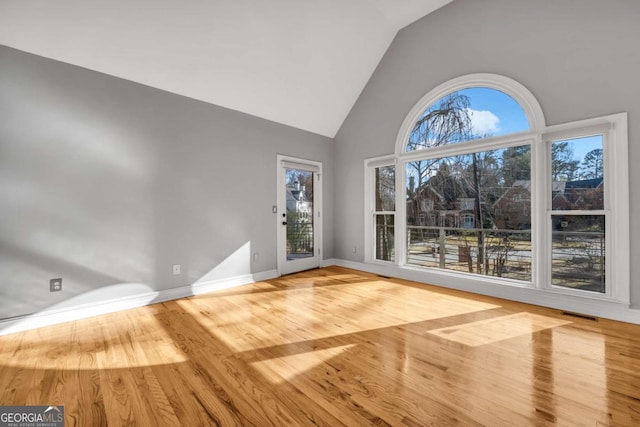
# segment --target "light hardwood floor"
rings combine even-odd
[[[358,425],[437,426],[460,425],[513,426],[542,425],[640,425],[640,327],[606,320],[591,321],[567,316],[558,311],[386,278],[333,266],[223,291],[16,334],[0,337],[0,405],[65,405],[66,426],[279,425]]]

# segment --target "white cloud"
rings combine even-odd
[[[498,126],[500,119],[490,111],[486,110],[474,110],[468,107],[467,111],[470,117],[473,131],[474,134],[487,135],[496,134],[499,130],[499,126]]]

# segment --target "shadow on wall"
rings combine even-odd
[[[228,288],[254,282],[254,277],[251,273],[251,242],[248,241],[190,284],[157,291],[147,283],[117,283],[117,279],[73,264],[64,266],[67,272],[77,271],[77,275],[72,278],[76,283],[82,280],[90,280],[94,283],[98,282],[103,283],[99,288],[81,292],[52,304],[47,304],[46,298],[38,303],[39,311],[18,316],[0,321],[0,335],[4,335],[30,329],[73,320],[151,304]],[[33,254],[27,254],[23,251],[13,251],[34,264],[37,261],[52,268],[65,261],[41,256],[38,260],[34,260]],[[188,274],[189,270],[201,271],[202,265],[185,265],[186,269],[181,271],[181,276]],[[11,298],[3,298],[0,307],[3,311],[11,302]],[[27,294],[36,299],[37,293],[48,292],[28,290]]]
[[[274,130],[272,124],[165,92],[5,48],[0,46],[0,249],[0,319],[11,319],[12,323],[78,307],[93,315],[101,305],[114,308],[176,297],[205,289],[218,280],[250,280],[252,268],[262,271],[274,263],[266,249],[275,241],[275,230],[264,225],[273,213],[258,208],[270,204],[275,177],[266,172],[275,170],[275,159],[265,159],[280,138],[265,132]],[[62,277],[62,292],[49,292],[49,280]],[[266,256],[251,265],[251,245]],[[181,275],[171,273],[174,264],[181,264]],[[6,328],[9,322],[1,322],[0,330]],[[243,159],[242,164],[228,159]]]

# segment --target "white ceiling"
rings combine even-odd
[[[331,137],[335,135],[398,30],[452,0],[195,0],[187,1],[165,0],[34,0],[28,1],[0,0],[0,44],[137,82]]]

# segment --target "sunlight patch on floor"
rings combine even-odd
[[[57,325],[25,332],[20,344],[22,350],[21,357],[15,357],[10,351],[0,350],[0,365],[10,367],[20,367],[44,369],[59,369],[62,360],[72,370],[90,370],[98,368],[98,361],[104,364],[99,368],[110,369],[118,369],[170,364],[185,362],[188,358],[174,343],[172,338],[162,325],[153,315],[153,309],[148,306],[134,310],[118,312],[99,317],[81,320],[70,324]],[[86,330],[100,329],[102,336],[106,337],[104,341],[95,341],[91,338],[86,339],[87,335],[92,336],[95,332],[86,332]],[[134,327],[125,329],[114,326],[129,321]],[[94,352],[96,357],[86,356]],[[71,346],[65,343],[71,341]]]
[[[428,331],[428,333],[448,340],[475,347],[525,335],[529,335],[535,332],[560,326],[569,324],[573,322],[525,312],[514,314],[433,330]]]
[[[200,297],[176,302],[186,312],[194,316],[201,325],[233,352],[242,352],[291,343],[346,335],[469,314],[495,309],[501,306],[450,295],[446,295],[418,288],[399,285],[383,280],[370,280],[359,283],[343,283],[337,286],[307,287],[292,288],[281,292],[262,292],[252,293],[250,287],[246,293],[224,295],[216,294],[215,298]]]
[[[355,346],[355,343],[346,345],[283,356],[276,357],[251,363],[253,367],[259,370],[261,374],[271,382],[275,384],[290,382],[300,375],[304,375],[313,369],[318,368],[323,364],[336,357]]]

